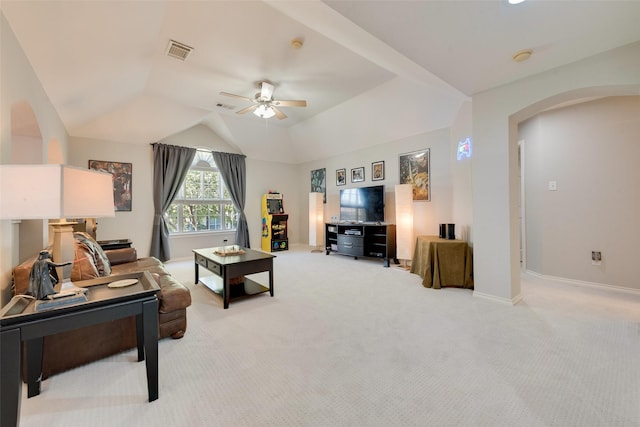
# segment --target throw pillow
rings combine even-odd
[[[71,282],[93,279],[99,277],[98,270],[94,262],[93,256],[87,248],[87,247],[76,240],[75,245],[75,252],[74,261],[71,274]]]
[[[111,266],[108,258],[101,246],[87,234],[82,232],[77,232],[73,234],[77,243],[85,247],[92,257],[98,272],[98,275],[102,277],[111,275]]]

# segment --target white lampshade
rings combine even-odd
[[[323,242],[323,225],[324,221],[323,216],[323,193],[311,192],[309,195],[309,245],[316,247],[321,246]]]
[[[412,184],[400,184],[395,186],[395,203],[396,225],[396,255],[398,259],[411,260],[413,256],[414,239],[413,234],[413,188]]]
[[[0,219],[49,219],[115,216],[114,206],[112,176],[107,173],[61,165],[0,165]]]
[[[115,216],[112,176],[106,173],[56,164],[29,164],[25,165],[0,165],[0,219],[26,220],[31,219],[55,219]],[[53,261],[60,262],[74,261],[74,243],[72,223],[63,222],[50,224],[54,233],[52,253]],[[59,268],[58,276],[62,279],[70,276],[71,267]]]

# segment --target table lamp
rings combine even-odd
[[[67,222],[66,218],[98,217],[115,216],[112,178],[111,174],[57,164],[26,164],[24,165],[0,165],[0,219],[26,220],[31,219],[60,219],[60,222],[50,223],[54,232],[52,256],[52,262],[58,264],[70,264],[64,269],[59,267],[57,276],[62,280],[70,276],[70,265],[74,259],[75,248],[73,233],[73,223]],[[41,296],[42,288],[48,288],[47,277],[43,277],[42,282],[36,292]]]

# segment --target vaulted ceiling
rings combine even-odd
[[[449,126],[461,103],[476,93],[640,40],[640,1],[596,0],[533,0],[510,6],[506,0],[322,1],[205,1],[23,1],[1,0],[1,8],[70,136],[141,144],[157,141],[201,123],[249,157],[297,163],[322,158]],[[244,100],[220,95],[221,90],[253,99],[263,79],[275,84],[275,99],[307,100],[307,108],[282,107],[287,119],[262,119],[250,114],[235,114],[251,104]],[[166,55],[170,39],[194,48],[184,61]],[[511,55],[522,49],[534,50],[529,61],[514,62]],[[293,38],[302,41],[302,48],[292,47]]]

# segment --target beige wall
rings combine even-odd
[[[132,212],[116,212],[115,217],[103,218],[97,218],[97,239],[101,240],[131,238],[140,256],[148,256],[151,239],[151,228],[153,216],[153,204],[151,188],[152,175],[151,162],[151,145],[138,145],[71,137],[70,141],[69,164],[87,169],[89,160],[113,161],[118,162],[132,163]]]
[[[377,185],[385,185],[385,222],[395,224],[395,207],[394,188],[399,182],[399,155],[405,153],[428,148],[430,152],[431,201],[414,201],[414,235],[438,235],[438,223],[453,222],[452,202],[451,145],[449,128],[417,135],[399,140],[393,141],[370,148],[356,151],[350,153],[300,165],[300,174],[298,179],[301,183],[299,210],[305,214],[301,216],[301,233],[304,237],[304,241],[308,244],[308,195],[310,191],[310,174],[313,169],[326,168],[327,180],[327,202],[324,209],[325,222],[330,221],[332,216],[339,217],[339,189]],[[381,181],[371,181],[371,164],[378,161],[385,161],[385,179]],[[365,167],[365,182],[351,183],[350,170],[361,166]],[[343,186],[336,186],[336,169],[346,168],[347,174],[347,183]]]
[[[544,275],[640,290],[636,266],[636,249],[640,236],[638,220],[640,216],[640,169],[637,164],[640,157],[638,138],[640,134],[640,96],[610,97],[541,113],[519,125],[519,139],[523,141],[525,154],[526,210],[526,269]],[[604,259],[600,265],[592,265],[591,250],[601,251]],[[557,183],[557,191],[548,191],[549,180]]]
[[[250,235],[251,246],[256,249],[261,249],[262,222],[261,205],[262,196],[271,190],[280,192],[283,196],[283,206],[286,214],[288,214],[288,237],[290,244],[307,243],[308,235],[300,232],[302,223],[307,219],[308,205],[304,205],[304,210],[300,206],[300,196],[299,192],[300,182],[299,166],[289,164],[264,161],[250,157],[247,161],[247,189],[246,212]]]
[[[474,236],[473,217],[472,186],[472,180],[471,176],[473,161],[473,153],[474,145],[472,140],[472,153],[471,158],[462,157],[459,161],[457,158],[457,147],[458,143],[472,137],[472,105],[469,100],[462,105],[457,115],[451,128],[451,148],[450,153],[451,157],[452,191],[452,205],[453,221],[456,225],[456,233],[458,237],[468,241],[473,245]]]
[[[132,163],[133,172],[132,185],[132,195],[133,199],[131,212],[117,212],[115,218],[106,218],[98,219],[97,239],[111,239],[128,238],[132,240],[140,256],[148,256],[150,250],[153,215],[154,210],[152,188],[153,170],[152,147],[148,145],[131,144],[76,138],[71,138],[70,164],[86,168],[89,160],[102,160]],[[262,195],[270,189],[278,189],[284,193],[287,210],[291,215],[289,236],[292,242],[299,242],[298,223],[296,173],[298,168],[292,165],[247,159],[247,193],[245,211],[248,219],[251,247],[260,249],[261,225],[260,202]],[[167,144],[185,146],[227,152],[239,152],[236,148],[226,143],[205,126],[198,125],[194,127],[160,141]],[[205,232],[192,235],[179,235],[171,237],[171,259],[183,258],[192,256],[192,249],[222,245],[224,238],[233,243],[235,232]]]

